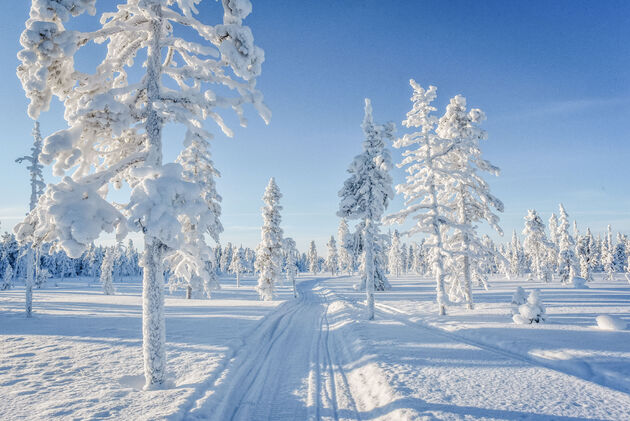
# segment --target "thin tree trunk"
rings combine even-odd
[[[237,270],[236,275],[236,284],[237,288],[240,288],[240,271]]]

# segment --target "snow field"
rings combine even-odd
[[[278,287],[278,301],[260,301],[251,276],[243,277],[237,290],[233,277],[222,279],[223,289],[214,293],[212,300],[184,300],[181,292],[166,297],[168,377],[170,385],[164,390],[143,392],[141,337],[140,283],[135,279],[116,284],[118,296],[103,296],[99,283],[82,279],[63,281],[58,288],[36,289],[34,319],[23,317],[23,288],[3,292],[0,304],[0,413],[3,420],[127,419],[142,420],[406,420],[437,419],[630,420],[629,374],[630,366],[630,331],[604,331],[595,326],[597,315],[611,315],[624,322],[630,321],[630,285],[622,282],[595,280],[586,291],[548,284],[492,279],[490,291],[475,290],[475,310],[450,305],[447,317],[435,316],[434,282],[409,276],[391,279],[393,290],[376,293],[376,320],[365,320],[365,293],[352,289],[358,277],[301,276],[298,280],[298,299],[293,299],[291,286]],[[527,291],[538,288],[549,319],[542,325],[515,325],[511,320],[511,297],[518,284]]]

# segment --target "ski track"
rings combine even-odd
[[[299,296],[297,300],[287,302],[262,321],[229,363],[217,382],[205,395],[197,399],[189,413],[184,415],[184,419],[195,420],[346,420],[360,420],[359,411],[351,392],[347,377],[343,370],[343,362],[338,360],[341,354],[338,343],[331,331],[327,314],[329,302],[329,295],[314,285],[323,279],[314,279],[298,283]]]

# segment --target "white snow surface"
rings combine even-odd
[[[630,319],[630,285],[620,279],[612,281],[594,280],[586,290],[520,280],[491,279],[490,291],[475,289],[475,310],[452,306],[448,316],[435,316],[433,281],[410,275],[391,279],[392,290],[377,293],[376,320],[365,321],[364,294],[351,288],[359,279],[347,276],[330,277],[299,274],[297,299],[293,299],[292,286],[277,287],[277,301],[259,301],[254,278],[245,275],[238,290],[233,277],[221,278],[222,289],[214,293],[212,300],[183,299],[183,291],[166,297],[168,375],[170,385],[164,390],[142,391],[141,307],[140,280],[130,278],[116,284],[118,296],[103,295],[96,279],[70,279],[34,292],[34,312],[32,320],[23,316],[23,286],[0,293],[0,419],[9,420],[109,419],[114,420],[324,420],[517,419],[540,420],[630,420],[630,331],[605,331],[593,326],[595,315],[606,316],[627,324]],[[517,325],[511,321],[511,296],[518,285],[539,290],[549,318],[545,324]]]

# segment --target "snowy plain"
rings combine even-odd
[[[429,419],[630,420],[630,330],[611,331],[597,328],[596,316],[605,315],[630,323],[630,286],[623,278],[613,281],[595,280],[587,290],[517,280],[491,279],[491,290],[475,289],[475,310],[452,306],[447,316],[435,316],[434,287],[431,280],[408,276],[392,279],[392,291],[377,293],[376,320],[369,322],[364,317],[364,294],[353,289],[355,277],[300,274],[297,300],[288,286],[279,287],[275,302],[259,302],[254,279],[246,276],[237,290],[234,278],[221,278],[222,288],[209,300],[186,300],[180,291],[166,297],[168,370],[171,383],[166,390],[142,392],[141,313],[140,279],[129,279],[116,284],[117,296],[104,296],[97,282],[83,278],[66,280],[35,291],[35,317],[26,320],[23,313],[23,287],[0,293],[0,418],[4,420],[108,419],[117,420],[252,420],[361,419],[404,420]],[[527,291],[538,287],[547,310],[547,322],[539,325],[516,325],[511,320],[510,298],[518,284]]]

